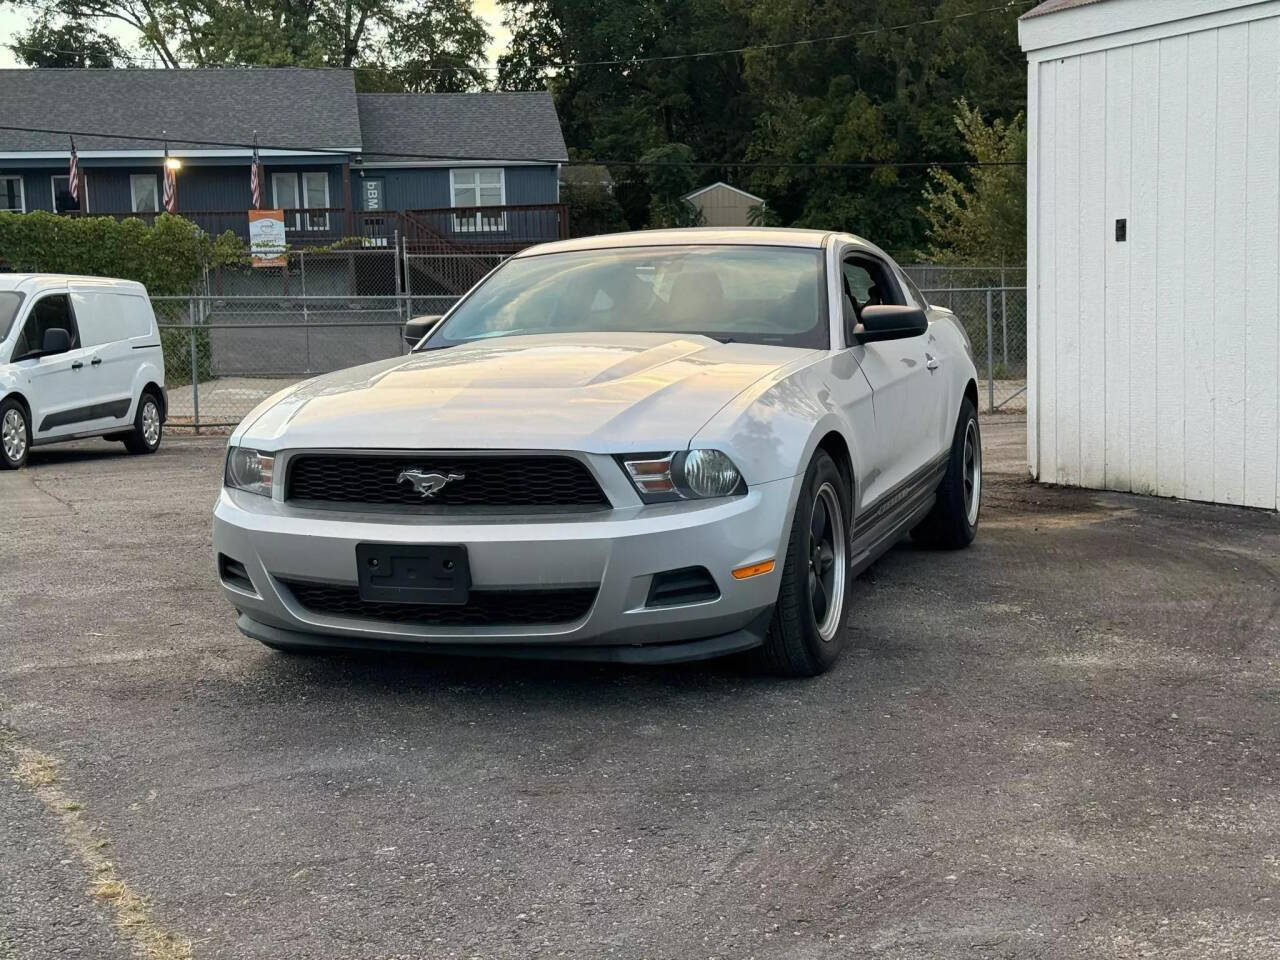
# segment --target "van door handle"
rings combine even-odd
[[[100,365],[103,361],[98,357],[94,357],[91,362],[91,365],[94,366]]]
[[[80,370],[83,366],[83,362],[77,360],[71,365],[70,369],[75,370]]]

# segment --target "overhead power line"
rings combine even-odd
[[[474,162],[480,159],[497,162],[542,163],[569,166],[668,167],[721,168],[861,169],[996,166],[1025,166],[1021,161],[996,162],[915,160],[911,161],[872,161],[848,163],[765,161],[650,161],[596,158],[572,160],[549,158],[480,158],[457,155],[396,152],[375,154],[381,158],[388,158],[392,161],[441,161]],[[123,140],[170,145],[177,144],[216,148],[253,149],[340,156],[362,156],[347,149],[201,139],[165,132],[160,136],[118,133],[95,130],[36,127],[2,124],[0,131],[35,133],[73,137]],[[96,149],[82,142],[81,153]]]
[[[921,27],[936,26],[988,14],[1007,12],[1031,5],[1039,0],[1007,0],[998,5],[941,17],[935,17],[899,24],[808,38],[744,45],[736,47],[674,54],[551,63],[537,67],[537,71],[561,71],[587,67],[627,66],[709,58],[785,49],[867,37]],[[418,69],[434,73],[481,72],[496,73],[500,68],[488,65],[459,65],[447,67],[424,67]],[[187,60],[178,60],[181,67],[215,69],[222,67],[272,69],[261,65],[236,61],[210,65]],[[11,48],[35,52],[77,56],[83,56],[85,52],[20,44],[8,44]],[[164,58],[125,54],[130,63],[147,63],[168,66],[170,62]],[[374,68],[366,65],[351,68],[357,70]]]

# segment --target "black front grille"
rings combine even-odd
[[[560,624],[576,621],[589,612],[599,587],[528,590],[472,590],[467,603],[459,605],[411,604],[364,601],[357,587],[281,580],[301,605],[311,611],[332,615],[405,624],[436,626],[517,626]]]
[[[299,454],[289,462],[285,499],[375,505],[529,507],[564,506],[606,507],[608,502],[594,477],[583,463],[570,457],[550,455],[437,455]],[[408,479],[398,480],[404,470],[455,477],[431,497],[424,497]]]

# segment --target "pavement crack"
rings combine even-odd
[[[192,960],[192,944],[189,939],[164,930],[156,923],[144,898],[133,889],[103,852],[111,842],[94,830],[84,815],[84,805],[70,796],[62,786],[58,774],[60,763],[56,758],[19,743],[11,732],[0,728],[0,751],[8,760],[8,772],[16,782],[32,792],[59,823],[64,842],[80,859],[89,877],[89,891],[95,899],[108,905],[112,909],[116,930],[132,947],[135,954],[147,960]]]

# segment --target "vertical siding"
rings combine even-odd
[[[1057,482],[1074,485],[1080,482],[1080,410],[1079,406],[1080,328],[1079,324],[1081,191],[1080,175],[1081,153],[1081,58],[1071,58],[1061,64],[1057,83],[1056,178],[1055,220],[1056,230],[1051,240],[1054,247],[1056,302],[1055,338],[1052,347],[1055,353],[1054,415],[1056,423],[1056,471],[1051,478]]]
[[[1136,492],[1155,493],[1158,466],[1157,427],[1160,367],[1157,307],[1160,290],[1158,257],[1159,219],[1159,91],[1160,47],[1155,43],[1142,45],[1133,50],[1130,83],[1132,89],[1129,188],[1129,298],[1126,320],[1128,324],[1129,452],[1127,488]]]
[[[557,203],[558,180],[556,168],[552,166],[516,166],[505,168],[506,196],[508,205]]]
[[[1040,477],[1039,440],[1039,426],[1040,404],[1038,396],[1040,371],[1038,362],[1039,332],[1043,308],[1041,301],[1038,266],[1040,238],[1045,225],[1040,199],[1041,191],[1048,188],[1041,175],[1042,157],[1040,139],[1043,90],[1042,69],[1038,63],[1028,63],[1028,115],[1027,128],[1028,142],[1027,187],[1028,191],[1027,272],[1028,283],[1026,300],[1027,306],[1027,463],[1032,477]]]
[[[1185,492],[1185,445],[1186,427],[1184,385],[1186,336],[1184,332],[1186,253],[1188,94],[1187,71],[1189,45],[1186,37],[1175,37],[1158,43],[1159,70],[1158,79],[1159,106],[1156,220],[1158,227],[1156,242],[1157,294],[1154,327],[1157,391],[1157,494],[1181,498]]]
[[[1029,412],[1035,426],[1028,450],[1033,471],[1044,480],[1266,507],[1280,504],[1280,18],[1273,17],[1033,64],[1031,154],[1034,369]],[[1115,221],[1128,220],[1128,242],[1115,241]]]
[[[1106,486],[1106,433],[1109,398],[1107,394],[1107,361],[1111,352],[1109,306],[1106,302],[1109,246],[1098,241],[1108,233],[1106,211],[1107,164],[1110,152],[1107,122],[1107,53],[1098,52],[1080,58],[1081,77],[1079,154],[1080,158],[1079,207],[1078,331],[1075,347],[1079,381],[1074,414],[1079,426],[1079,484],[1094,488]],[[1063,410],[1070,417],[1073,411]]]
[[[1277,488],[1277,456],[1280,437],[1280,272],[1267,266],[1280,263],[1280,103],[1280,19],[1274,18],[1249,24],[1246,174],[1245,246],[1249,252],[1245,281],[1244,503],[1253,506],[1280,506],[1280,492]]]
[[[1245,291],[1246,264],[1253,253],[1242,248],[1245,221],[1247,144],[1250,134],[1247,127],[1248,89],[1248,23],[1216,30],[1218,64],[1215,199],[1215,294],[1211,319],[1206,317],[1203,322],[1212,324],[1212,361],[1214,369],[1214,399],[1213,485],[1211,499],[1232,504],[1243,504],[1244,464],[1245,342],[1246,338]]]
[[[1218,132],[1217,93],[1218,62],[1216,32],[1209,31],[1190,35],[1186,81],[1188,85],[1186,213],[1185,233],[1186,268],[1182,278],[1185,296],[1184,345],[1185,495],[1193,499],[1211,500],[1213,495],[1214,410],[1213,317],[1217,293],[1215,245],[1217,227],[1215,215],[1216,187],[1215,165]]]
[[[1104,325],[1102,364],[1105,370],[1103,475],[1102,484],[1111,489],[1127,490],[1131,488],[1130,465],[1130,418],[1131,251],[1142,239],[1132,233],[1127,243],[1110,242],[1100,246],[1105,256],[1105,295],[1101,312]],[[1130,201],[1132,144],[1133,53],[1130,47],[1106,51],[1105,79],[1106,85],[1104,171],[1106,213],[1099,231],[1114,238],[1116,220],[1132,220]]]

